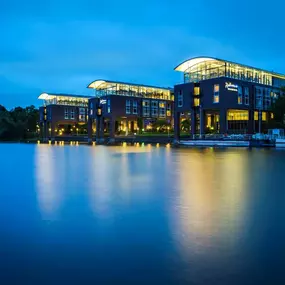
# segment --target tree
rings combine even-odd
[[[157,120],[153,123],[153,128],[155,128],[166,129],[169,125],[170,127],[170,122],[169,124],[167,120],[159,119]]]
[[[25,108],[17,107],[9,111],[4,107],[0,105],[0,140],[18,140],[30,138],[37,136],[37,126],[39,114],[38,108],[37,110],[34,106],[30,106]]]
[[[181,123],[181,130],[187,132],[185,131],[190,131],[190,120],[188,119],[184,119]]]

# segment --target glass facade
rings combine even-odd
[[[109,95],[114,95],[129,96],[147,98],[158,99],[171,100],[171,90],[166,88],[152,87],[136,85],[125,83],[114,82],[102,81],[103,82],[99,85],[95,87],[95,93],[97,97],[99,97]],[[93,88],[91,83],[89,88]]]
[[[273,86],[279,88],[282,86],[285,86],[285,76],[275,73],[235,63],[212,58],[197,58],[181,64],[181,65],[175,69],[184,72],[184,83],[193,82],[198,82],[209,79],[213,78],[224,77],[246,81],[266,85]]]
[[[45,106],[50,105],[67,105],[71,106],[88,107],[88,100],[89,98],[76,97],[62,96],[51,95],[48,99],[44,100],[44,104]]]

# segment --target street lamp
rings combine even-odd
[[[76,128],[77,134],[78,137],[78,130],[80,129]]]
[[[51,138],[51,133],[52,129],[50,128],[49,127],[50,136]]]
[[[170,127],[169,126],[167,127],[168,131],[168,136],[169,138],[169,133]]]

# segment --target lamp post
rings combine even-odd
[[[50,136],[51,138],[51,133],[52,129],[50,127],[49,129]]]
[[[78,128],[76,128],[77,134],[78,137]]]
[[[169,136],[170,126],[169,128],[169,126],[167,127],[168,131],[168,138]]]

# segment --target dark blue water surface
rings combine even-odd
[[[0,284],[46,284],[50,285],[93,284],[220,284],[285,284],[285,151],[257,149],[172,149],[161,147],[104,147],[1,144],[0,149],[1,164],[0,169],[1,180],[0,193]]]

